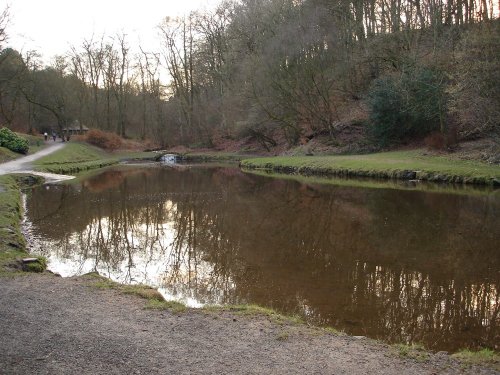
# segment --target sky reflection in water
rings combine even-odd
[[[27,203],[28,225],[33,237],[35,250],[49,258],[51,269],[66,276],[95,271],[123,283],[145,283],[159,288],[167,297],[179,299],[193,306],[217,303],[257,303],[287,313],[299,313],[314,323],[330,325],[356,335],[364,335],[392,342],[419,342],[438,350],[454,350],[465,347],[495,347],[500,340],[498,332],[500,251],[500,201],[498,194],[466,195],[383,189],[369,189],[311,184],[246,174],[232,167],[129,168],[105,171],[78,184],[44,186],[34,189],[29,195]]]

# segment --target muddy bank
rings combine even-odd
[[[135,296],[124,295],[113,289],[96,288],[94,279],[86,277],[64,279],[44,274],[4,278],[0,284],[0,331],[4,334],[0,344],[0,372],[12,374],[35,373],[39,374],[152,373],[196,373],[213,374],[218,373],[329,374],[364,374],[368,373],[393,374],[454,374],[461,373],[494,374],[493,370],[476,367],[465,367],[445,354],[418,356],[402,355],[390,347],[367,339],[338,335],[301,325],[276,323],[263,316],[243,316],[228,312],[205,312],[196,310],[174,313],[168,310],[147,310],[143,299]]]

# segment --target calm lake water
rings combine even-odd
[[[105,171],[76,183],[40,186],[29,192],[27,200],[27,227],[32,236],[33,251],[48,256],[50,269],[66,276],[96,271],[117,281],[127,283],[145,283],[159,288],[166,297],[184,301],[190,305],[251,303],[271,307],[283,313],[301,315],[314,324],[333,326],[350,334],[367,336],[390,342],[422,343],[431,349],[452,351],[462,348],[499,347],[500,271],[500,196],[498,190],[467,195],[391,189],[374,189],[314,184],[243,173],[235,167],[192,167],[130,166]]]

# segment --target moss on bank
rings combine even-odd
[[[22,186],[40,183],[41,179],[36,177],[23,175],[5,175],[0,177],[0,275],[4,275],[18,272],[22,270],[30,272],[43,272],[46,268],[46,260],[42,257],[33,257],[37,260],[26,264],[22,264],[22,258],[31,257],[26,251],[26,242],[22,233],[20,224],[22,219],[23,210],[20,190]]]
[[[477,351],[472,351],[465,349],[451,355],[452,357],[468,365],[480,365],[489,367],[494,369],[500,372],[500,355],[496,352],[490,349],[484,349]]]
[[[170,310],[174,312],[182,312],[188,310],[187,306],[180,302],[172,300],[166,300],[159,291],[149,286],[143,284],[129,285],[117,283],[95,272],[92,272],[81,276],[90,281],[91,286],[98,289],[112,289],[125,294],[136,295],[146,300],[145,308],[156,310]],[[207,305],[198,310],[208,313],[214,313],[229,312],[236,315],[249,316],[265,316],[275,323],[280,324],[306,324],[301,317],[293,315],[284,315],[272,309],[250,304],[241,304],[239,305]],[[325,328],[317,328],[326,333],[338,333],[336,330]]]
[[[365,155],[335,156],[278,157],[247,159],[240,162],[242,169],[259,169],[270,170],[281,173],[309,175],[337,176],[348,177],[364,177],[409,180],[421,180],[425,181],[500,186],[500,166],[473,161],[454,160],[443,156],[430,156],[419,150],[413,151],[403,151],[389,152]]]
[[[409,345],[400,343],[401,344],[396,344],[392,345],[392,349],[393,347],[401,358],[410,358],[414,359],[418,361],[427,361],[430,357],[430,353],[425,349],[423,345],[419,344],[413,344]]]
[[[264,307],[258,305],[250,304],[242,304],[238,305],[207,305],[202,308],[203,311],[210,312],[221,312],[225,311],[230,312],[237,315],[250,316],[259,315],[268,317],[272,321],[278,324],[305,324],[304,320],[300,317],[296,315],[284,315],[280,313],[273,309]]]
[[[386,189],[403,190],[420,191],[436,193],[463,195],[487,196],[499,193],[498,189],[487,185],[455,184],[449,183],[445,184],[435,183],[427,181],[415,181],[387,179],[379,179],[355,177],[323,176],[279,173],[271,170],[253,169],[244,169],[245,172],[261,176],[295,181],[306,184],[324,184],[345,187],[379,189]]]
[[[135,295],[146,300],[145,308],[159,310],[169,310],[176,313],[184,311],[188,308],[181,303],[176,301],[166,301],[162,295],[155,289],[149,286],[142,284],[130,285],[120,284],[100,275],[96,271],[83,276],[83,277],[91,280],[91,286],[100,289],[113,289],[125,294]]]
[[[21,232],[20,223],[22,216],[22,208],[20,188],[18,184],[18,177],[7,175],[5,176],[0,176],[0,251],[3,252],[10,250],[24,251],[25,249],[26,243]]]
[[[462,367],[468,367],[474,365],[484,366],[500,372],[500,355],[496,352],[490,349],[484,349],[476,351],[465,349],[451,355],[451,358],[459,361],[462,365]],[[400,343],[391,345],[395,352],[395,354],[402,358],[410,358],[419,361],[427,361],[431,358],[432,353],[426,349],[422,344],[404,344]]]
[[[32,261],[23,264],[23,270],[27,272],[40,273],[44,272],[47,268],[47,260],[45,257],[41,256],[37,256],[32,258]]]

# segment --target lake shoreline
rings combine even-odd
[[[444,352],[430,353],[417,346],[390,345],[360,336],[349,336],[291,321],[278,320],[263,312],[243,313],[230,309],[208,310],[187,308],[180,310],[167,306],[151,306],[150,299],[156,299],[154,292],[129,292],[106,286],[108,282],[96,275],[63,278],[45,273],[3,278],[0,290],[2,300],[6,302],[0,309],[0,314],[10,316],[15,323],[2,318],[2,331],[16,334],[8,334],[1,344],[2,370],[13,371],[52,370],[55,363],[63,373],[73,373],[75,363],[82,359],[86,360],[83,368],[90,373],[113,366],[127,366],[127,371],[140,368],[145,371],[154,371],[153,363],[174,372],[190,371],[248,373],[260,373],[274,368],[276,373],[330,373],[347,372],[357,374],[369,372],[390,374],[453,373],[495,374],[495,369],[463,362]],[[121,365],[115,363],[108,350],[122,358],[137,359],[130,362],[121,360]],[[96,352],[91,346],[99,335],[99,343],[109,343]],[[38,326],[36,338],[32,336],[34,324]],[[151,347],[164,350],[150,353]],[[58,339],[54,341],[52,332],[57,332]],[[188,355],[195,350],[197,356]],[[76,362],[67,358],[79,358]]]
[[[245,159],[241,161],[240,165],[243,170],[261,170],[289,174],[297,174],[307,176],[361,177],[391,180],[426,181],[439,183],[458,184],[468,184],[494,186],[500,186],[500,167],[477,162],[454,161],[446,161],[442,158],[438,159],[429,157],[408,155],[403,154],[400,159],[401,153],[382,153],[384,154],[320,157],[284,157]],[[451,168],[450,163],[456,164]]]
[[[422,364],[433,366],[437,366],[441,370],[443,365],[445,369],[462,369],[464,365],[457,361],[447,354],[441,353],[434,354],[424,351],[420,348],[415,348],[404,346],[395,347],[368,339],[351,336],[347,336],[349,339],[341,338],[344,340],[343,345],[350,345],[357,342],[361,339],[376,345],[367,347],[369,352],[375,350],[389,361],[390,366],[394,365],[393,360],[397,362],[402,360],[406,365],[409,360],[414,365],[419,366]],[[24,251],[22,243],[25,239],[19,231],[16,235],[19,242],[17,245],[8,245],[8,249],[2,247],[2,252],[7,251],[11,251],[12,258],[6,262],[2,260],[2,268],[7,263],[12,264],[12,261],[30,255]],[[262,319],[266,321],[270,318],[263,313],[249,314],[242,318],[239,314],[234,315],[234,311],[227,311],[223,308],[219,311],[211,311],[210,313],[218,317],[213,319],[218,319],[229,314],[229,322],[233,319],[240,320],[247,320]],[[22,186],[30,180],[23,182],[18,179],[16,183],[12,182],[15,180],[13,176],[7,176],[8,187],[3,180],[1,184],[4,188],[4,193],[8,192],[19,195],[20,200],[20,190]],[[275,334],[277,342],[288,341],[291,335],[286,331],[291,327],[295,327],[295,324],[285,323],[277,323],[277,327],[281,330]],[[46,277],[43,275],[28,275],[23,273],[19,273],[19,269],[14,268],[9,272],[5,273],[1,276],[7,276],[6,280],[14,276],[15,279],[28,277],[36,284],[37,277]],[[17,214],[10,216],[8,224],[9,227],[18,227],[22,217],[22,210],[17,209]],[[495,373],[488,369],[477,368],[467,368],[473,373]],[[49,284],[55,287],[60,283],[61,279],[56,277],[51,276]],[[152,310],[171,311],[170,307],[162,305],[157,308],[151,308]],[[100,289],[100,288],[87,288],[89,293],[95,293],[95,289]],[[188,314],[197,314],[198,312],[187,308]],[[304,339],[305,333],[296,333],[300,339]],[[302,325],[304,329],[317,329],[322,330],[319,328],[313,328]],[[328,331],[321,334],[337,336]],[[359,368],[355,366],[348,369],[355,371]],[[353,354],[364,356],[368,353],[357,353]],[[101,289],[115,289],[106,286]],[[425,371],[428,369],[420,368],[419,371]],[[41,181],[31,181],[31,183],[38,183]],[[140,293],[132,293],[140,296]],[[106,285],[107,281],[102,281]],[[114,303],[113,299],[109,303]],[[36,317],[33,318],[36,323]],[[259,316],[257,319],[255,315]]]
[[[370,178],[382,180],[425,181],[443,184],[462,184],[467,185],[500,186],[500,166],[477,161],[453,159],[446,156],[429,154],[422,149],[409,151],[397,151],[366,154],[315,156],[266,156],[219,152],[189,152],[177,154],[181,160],[191,162],[220,162],[225,161],[238,162],[241,169],[263,171],[294,175],[322,177],[338,177],[347,178],[352,177]]]
[[[452,154],[433,154],[422,148],[408,151],[395,151],[365,154],[317,156],[270,156],[219,151],[207,151],[171,152],[183,162],[238,162],[241,169],[263,171],[302,176],[356,178],[371,178],[381,180],[416,181],[425,181],[443,184],[470,185],[500,187],[500,166],[475,160],[465,160],[454,158]],[[85,143],[72,142],[63,150],[41,159],[34,164],[37,170],[62,174],[72,174],[94,169],[99,169],[132,160],[158,161],[168,151],[154,152],[117,151],[110,154]]]

